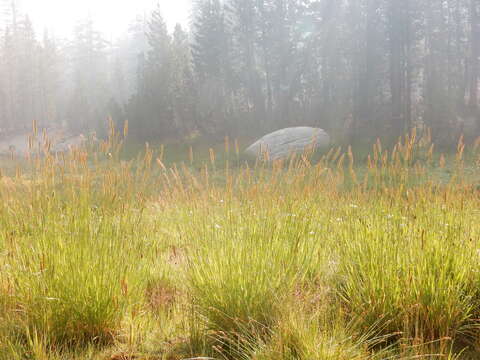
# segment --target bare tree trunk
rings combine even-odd
[[[391,91],[392,121],[391,125],[392,135],[395,137],[401,136],[405,129],[405,104],[404,100],[405,80],[405,47],[404,30],[405,12],[404,2],[400,0],[390,0],[389,12],[390,32],[389,30],[390,53],[390,87]]]
[[[455,38],[456,45],[455,49],[456,53],[456,65],[459,69],[457,74],[458,78],[457,77],[458,86],[456,98],[457,108],[464,110],[465,106],[465,100],[467,89],[467,84],[468,80],[467,67],[468,61],[465,57],[462,48],[462,34],[463,30],[462,17],[462,0],[457,0],[455,8],[455,20],[456,26],[455,30],[456,34],[456,40]]]
[[[476,111],[478,108],[478,91],[479,69],[480,45],[480,20],[479,15],[478,4],[478,0],[471,0],[471,50],[470,73],[470,80],[469,107],[472,111]]]
[[[369,117],[371,113],[374,95],[374,84],[377,58],[376,60],[375,44],[377,27],[377,13],[379,6],[379,0],[368,0],[367,17],[366,39],[365,50],[365,70],[361,80],[361,85],[362,91],[361,95],[360,108],[360,117]]]
[[[404,48],[405,54],[405,80],[406,84],[405,95],[405,107],[404,111],[405,117],[405,128],[409,130],[412,126],[412,85],[413,77],[412,44],[412,36],[411,13],[411,5],[410,0],[405,0],[405,20],[404,18],[405,40]]]
[[[265,8],[264,0],[258,0],[258,6],[260,13],[260,23],[261,41],[260,41],[262,50],[264,71],[265,71],[266,95],[266,123],[270,126],[272,121],[273,115],[273,92],[271,70],[271,64],[269,58],[268,43],[268,39],[266,25],[265,23],[267,16]]]

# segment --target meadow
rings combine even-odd
[[[146,147],[136,159],[126,161],[121,155],[124,135],[111,130],[108,140],[63,154],[50,155],[48,142],[27,160],[6,160],[0,183],[0,359],[58,360],[63,359],[161,360],[203,359],[278,360],[457,359],[480,359],[480,204],[479,187],[480,141],[466,146],[461,138],[455,154],[441,155],[427,133],[421,136],[414,132],[400,140],[395,147],[386,148],[378,141],[360,158],[349,148],[335,148],[326,154],[298,154],[283,162],[246,161],[241,154],[241,145],[226,138],[221,148],[198,151],[187,147],[183,159],[168,160],[165,147]]]

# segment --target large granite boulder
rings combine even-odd
[[[267,158],[273,161],[289,157],[293,153],[302,153],[308,148],[312,146],[317,150],[325,149],[329,147],[330,143],[330,136],[323,130],[319,128],[305,127],[293,127],[276,131],[265,136],[260,139],[247,148],[244,152],[248,155],[256,157],[261,157],[268,154]]]

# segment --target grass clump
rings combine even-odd
[[[379,359],[388,355],[388,351],[384,350],[376,354],[372,354],[371,349],[375,344],[383,342],[384,339],[373,337],[369,339],[365,336],[356,334],[351,324],[348,324],[340,309],[331,309],[327,314],[322,306],[315,306],[307,310],[303,297],[301,303],[298,298],[283,305],[283,313],[276,325],[271,330],[272,338],[261,346],[256,347],[251,358],[257,360],[289,359],[308,360],[341,360],[354,359],[358,360],[371,359]]]
[[[344,234],[340,249],[341,268],[340,273],[343,280],[340,284],[340,291],[350,311],[362,319],[365,327],[381,322],[387,332],[396,333],[401,332],[403,337],[431,341],[442,338],[454,339],[459,337],[466,340],[475,320],[478,309],[478,275],[474,269],[478,263],[478,242],[472,235],[471,230],[477,220],[472,214],[473,208],[467,208],[455,199],[447,204],[430,201],[426,197],[422,205],[419,201],[406,211],[401,209],[407,202],[385,204],[381,201],[366,205],[367,210],[350,222],[348,232]]]
[[[51,345],[74,345],[85,344],[94,340],[95,343],[111,343],[128,306],[133,306],[140,301],[138,295],[143,282],[143,274],[142,267],[135,263],[134,259],[140,260],[139,253],[141,249],[135,247],[135,231],[130,213],[118,214],[113,218],[107,214],[104,218],[95,214],[96,209],[79,207],[77,202],[74,209],[68,207],[52,207],[51,213],[45,214],[41,219],[33,218],[30,224],[24,224],[36,231],[17,238],[15,244],[9,248],[10,256],[8,260],[10,289],[10,302],[15,306],[16,332],[22,333],[26,331],[44,334]]]
[[[310,265],[315,247],[314,242],[306,242],[302,239],[310,232],[309,219],[300,212],[294,213],[298,209],[283,205],[276,208],[249,205],[241,206],[235,204],[231,207],[222,207],[207,220],[201,213],[201,220],[192,221],[190,233],[195,242],[194,249],[190,252],[187,275],[192,296],[198,310],[206,320],[206,325],[209,330],[231,333],[255,333],[274,324],[279,312],[278,305],[282,303],[287,295],[293,292],[295,285],[303,280]]]
[[[262,162],[241,164],[238,150],[219,158],[211,149],[204,164],[189,150],[189,162],[170,165],[163,152],[147,146],[144,153],[133,161],[119,159],[121,139],[112,131],[109,142],[57,156],[46,154],[18,163],[17,172],[0,178],[0,359],[156,359],[181,360],[201,357],[262,360],[433,359],[473,359],[478,357],[480,302],[478,266],[479,235],[478,154],[460,142],[458,153],[445,156],[434,153],[430,140],[411,134],[390,150],[376,142],[373,152],[362,161],[354,161],[354,150],[334,149],[314,163],[306,154],[272,165]]]

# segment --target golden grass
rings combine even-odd
[[[112,129],[108,141],[58,155],[50,155],[48,141],[25,162],[18,162],[10,177],[5,170],[0,181],[0,359],[185,359],[199,357],[266,360],[309,359],[475,358],[479,339],[480,286],[479,266],[480,200],[476,183],[479,160],[478,143],[469,148],[460,140],[455,156],[437,155],[428,133],[420,137],[414,131],[388,150],[378,141],[365,161],[356,159],[352,149],[334,149],[320,158],[310,153],[293,155],[286,162],[243,162],[238,143],[225,138],[225,154],[218,155],[210,148],[204,166],[198,167],[198,156],[190,147],[183,163],[168,164],[163,147],[156,151],[148,146],[136,160],[122,161],[119,156],[123,138]]]

